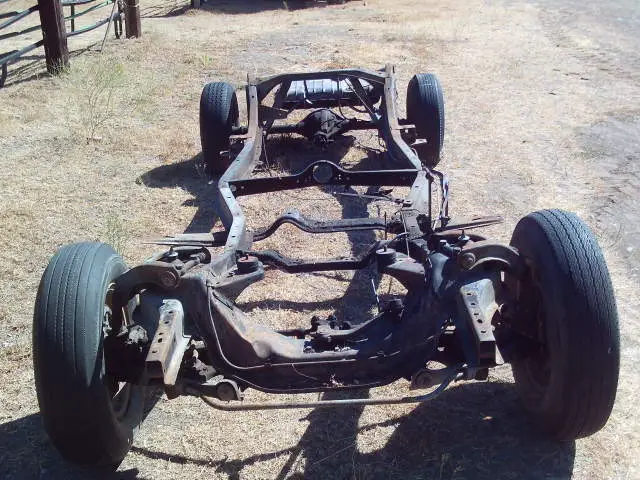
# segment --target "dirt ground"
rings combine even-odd
[[[145,421],[131,451],[114,478],[329,479],[540,479],[640,479],[640,421],[637,414],[640,319],[638,252],[640,173],[640,12],[638,1],[516,0],[423,1],[359,0],[323,8],[309,4],[285,11],[280,1],[212,0],[200,11],[189,10],[185,1],[142,0],[142,39],[108,41],[104,53],[97,52],[104,30],[71,39],[72,65],[70,72],[56,78],[45,76],[41,50],[10,67],[6,87],[0,90],[0,242],[6,252],[0,270],[0,478],[94,478],[93,474],[64,464],[42,431],[34,389],[30,345],[32,308],[39,278],[49,258],[64,242],[99,239],[114,244],[132,265],[153,251],[143,240],[173,233],[207,231],[215,226],[211,186],[195,174],[194,161],[199,154],[198,103],[201,89],[208,80],[226,80],[240,87],[247,73],[263,74],[349,66],[378,68],[391,61],[398,66],[401,104],[409,78],[416,72],[437,72],[445,89],[447,121],[443,169],[450,175],[453,215],[502,214],[507,222],[486,232],[506,242],[518,218],[539,208],[558,207],[577,212],[595,230],[609,263],[618,302],[622,335],[621,380],[614,412],[606,428],[592,437],[560,445],[540,437],[524,416],[513,387],[509,367],[498,368],[486,383],[457,384],[436,400],[424,405],[279,412],[222,413],[211,409],[195,398],[160,399]],[[357,276],[282,275],[274,273],[240,297],[245,310],[271,324],[306,324],[315,310],[350,318],[373,303],[367,271]],[[315,188],[242,201],[252,226],[265,225],[291,205],[315,217],[376,214],[376,205],[347,200]],[[325,154],[295,140],[269,142],[267,152],[274,168],[294,169],[311,158],[341,158],[346,165],[374,165],[381,162],[376,138],[360,135],[338,142]],[[323,257],[358,249],[370,236],[338,234],[319,240],[285,227],[264,247],[277,247],[287,241],[287,254],[309,258],[308,245],[319,246]],[[406,381],[368,392],[373,395],[404,393]],[[33,0],[13,0],[10,8],[28,6]],[[1,51],[18,46],[3,40]],[[345,291],[353,300],[340,301]]]

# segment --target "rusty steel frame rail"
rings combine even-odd
[[[216,376],[176,376],[174,356],[187,354],[160,348],[170,331],[163,327],[155,334],[148,364],[155,366],[155,381],[161,378],[168,395],[214,396],[221,400],[241,400],[240,390],[251,387],[268,393],[298,393],[380,386],[411,375],[424,366],[424,358],[436,359],[457,368],[461,365],[464,378],[471,379],[495,364],[492,354],[479,359],[476,350],[493,351],[496,342],[491,333],[477,339],[478,329],[454,318],[462,348],[443,355],[437,349],[443,326],[458,314],[451,310],[458,286],[488,277],[487,263],[495,270],[522,271],[519,255],[511,248],[487,242],[479,235],[466,235],[459,230],[501,222],[501,217],[476,218],[464,223],[449,224],[446,176],[423,165],[403,136],[409,122],[397,118],[395,68],[389,65],[381,72],[350,70],[280,75],[259,81],[249,78],[246,87],[248,125],[236,139],[243,142],[242,148],[219,179],[215,202],[224,230],[203,234],[184,234],[153,243],[171,245],[171,249],[124,274],[116,283],[114,306],[122,306],[135,294],[140,294],[150,324],[157,320],[156,303],[168,297],[183,304],[189,333],[194,331],[203,350]],[[348,79],[358,100],[367,107],[370,118],[365,125],[377,129],[397,167],[389,170],[347,170],[328,160],[315,161],[297,173],[266,178],[250,177],[261,157],[265,136],[272,132],[274,118],[280,118],[283,92],[293,81],[328,78],[335,80]],[[250,320],[235,303],[237,296],[250,285],[265,278],[265,268],[270,267],[289,273],[363,269],[375,264],[380,274],[387,274],[398,280],[408,291],[404,298],[378,305],[378,314],[355,326],[346,323],[337,330],[313,319],[309,330],[277,331]],[[291,211],[277,218],[269,227],[251,231],[237,198],[241,196],[322,185],[410,186],[405,199],[382,198],[398,204],[398,211],[390,219],[368,218],[329,220],[311,219]],[[385,229],[393,238],[376,241],[358,256],[307,260],[292,259],[274,250],[252,250],[253,243],[269,237],[282,223],[290,223],[309,233]],[[440,393],[448,384],[443,376],[437,383],[446,383],[427,396],[300,403],[212,405],[225,410],[271,409],[422,402]],[[384,85],[381,97],[368,97],[360,79]],[[493,275],[478,288],[500,290],[499,276]],[[432,188],[440,188],[442,200],[432,212]],[[272,107],[262,106],[262,100],[278,85]],[[120,326],[118,308],[114,308],[112,324]],[[220,254],[211,255],[210,247],[224,247]],[[175,338],[183,338],[182,330],[176,330]],[[485,298],[498,298],[491,291]]]
[[[259,115],[261,101],[280,84],[280,90],[276,96],[276,103],[284,90],[292,81],[322,78],[349,79],[357,93],[361,88],[360,79],[383,85],[381,117],[372,119],[372,123],[379,131],[386,143],[392,159],[410,168],[404,170],[378,171],[386,174],[403,176],[416,175],[411,182],[406,178],[398,179],[398,184],[412,186],[406,201],[407,205],[431,216],[431,205],[432,183],[439,178],[422,163],[416,154],[400,135],[404,127],[398,119],[396,107],[396,88],[395,67],[387,64],[384,71],[378,72],[361,69],[332,70],[320,72],[284,74],[260,79],[249,78],[246,89],[248,120],[247,134],[243,135],[245,145],[219,180],[215,199],[216,209],[227,234],[224,252],[213,259],[211,269],[217,275],[234,268],[236,259],[236,252],[250,250],[253,240],[252,234],[247,231],[246,219],[236,197],[242,195],[268,192],[332,182],[338,180],[340,168],[329,162],[324,163],[332,170],[332,176],[324,182],[313,176],[318,170],[311,167],[301,174],[311,179],[308,184],[296,184],[293,178],[294,184],[282,179],[251,179],[247,178],[257,165],[262,152],[263,140],[270,126],[270,122],[262,120]],[[341,175],[373,177],[368,182],[359,183],[370,185],[375,176],[374,172],[353,172],[343,171]],[[347,184],[343,177],[339,183]]]

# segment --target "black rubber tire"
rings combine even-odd
[[[517,248],[530,266],[531,276],[519,290],[521,295],[536,295],[537,313],[526,320],[538,322],[540,335],[546,343],[540,358],[530,356],[512,363],[516,386],[526,409],[532,416],[536,425],[552,438],[566,441],[590,435],[601,429],[608,420],[615,400],[619,371],[620,349],[618,319],[614,294],[606,263],[593,233],[575,214],[559,210],[544,210],[530,214],[519,221],[512,236],[511,245]]]
[[[230,165],[230,159],[221,156],[220,152],[230,148],[229,140],[232,133],[232,127],[238,124],[239,114],[237,98],[234,89],[230,84],[222,82],[213,82],[205,85],[200,98],[200,133],[203,158],[207,173],[218,176],[223,174]]]
[[[440,162],[440,156],[443,145],[445,124],[444,101],[442,88],[436,75],[424,73],[415,75],[408,83],[406,105],[407,117],[409,121],[415,125],[417,137],[428,142],[416,145],[415,148],[423,164],[432,169]]]
[[[120,463],[130,448],[134,432],[142,416],[144,393],[141,387],[131,387],[131,395],[127,397],[122,416],[116,417],[112,403],[112,393],[106,385],[103,352],[103,324],[105,317],[105,301],[108,290],[114,279],[126,271],[124,260],[110,246],[100,243],[78,243],[65,246],[59,250],[51,260],[42,277],[36,298],[33,328],[33,354],[36,390],[44,427],[54,445],[65,459],[76,464],[111,469]]]

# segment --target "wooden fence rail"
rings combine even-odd
[[[33,26],[17,31],[0,34],[0,41],[26,34],[38,30],[42,31],[43,39],[27,46],[0,54],[0,88],[4,85],[7,75],[7,65],[34,49],[44,45],[47,70],[54,75],[69,67],[69,55],[67,39],[72,36],[78,35],[108,24],[107,32],[112,21],[120,22],[123,14],[125,18],[126,38],[141,36],[139,0],[38,0],[38,3],[24,10],[0,12],[0,31],[23,19],[38,10],[40,18],[40,25]],[[112,6],[111,14],[95,23],[76,29],[76,18],[108,5]],[[95,4],[76,13],[76,6],[86,5],[93,3]],[[64,7],[70,7],[71,15],[64,16]],[[65,22],[70,19],[71,32],[67,32]],[[116,37],[119,38],[121,29],[115,28]],[[7,3],[12,0],[0,0],[0,5]]]

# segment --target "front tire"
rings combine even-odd
[[[104,330],[109,319],[109,296],[114,280],[127,270],[123,260],[110,246],[100,243],[79,243],[65,246],[56,253],[43,274],[36,299],[33,328],[33,353],[36,390],[44,427],[54,445],[66,460],[84,466],[114,468],[121,462],[131,446],[135,429],[141,419],[144,397],[144,388],[129,384],[120,384],[106,376],[103,349]]]
[[[540,428],[553,439],[571,440],[593,434],[602,428],[608,420],[615,400],[619,371],[619,327],[614,293],[605,260],[592,232],[575,214],[559,210],[545,210],[532,213],[519,221],[512,236],[511,245],[517,248],[529,266],[530,274],[528,278],[516,280],[518,303],[532,306],[526,319],[538,334],[539,346],[533,353],[512,363],[516,386],[526,409]]]

